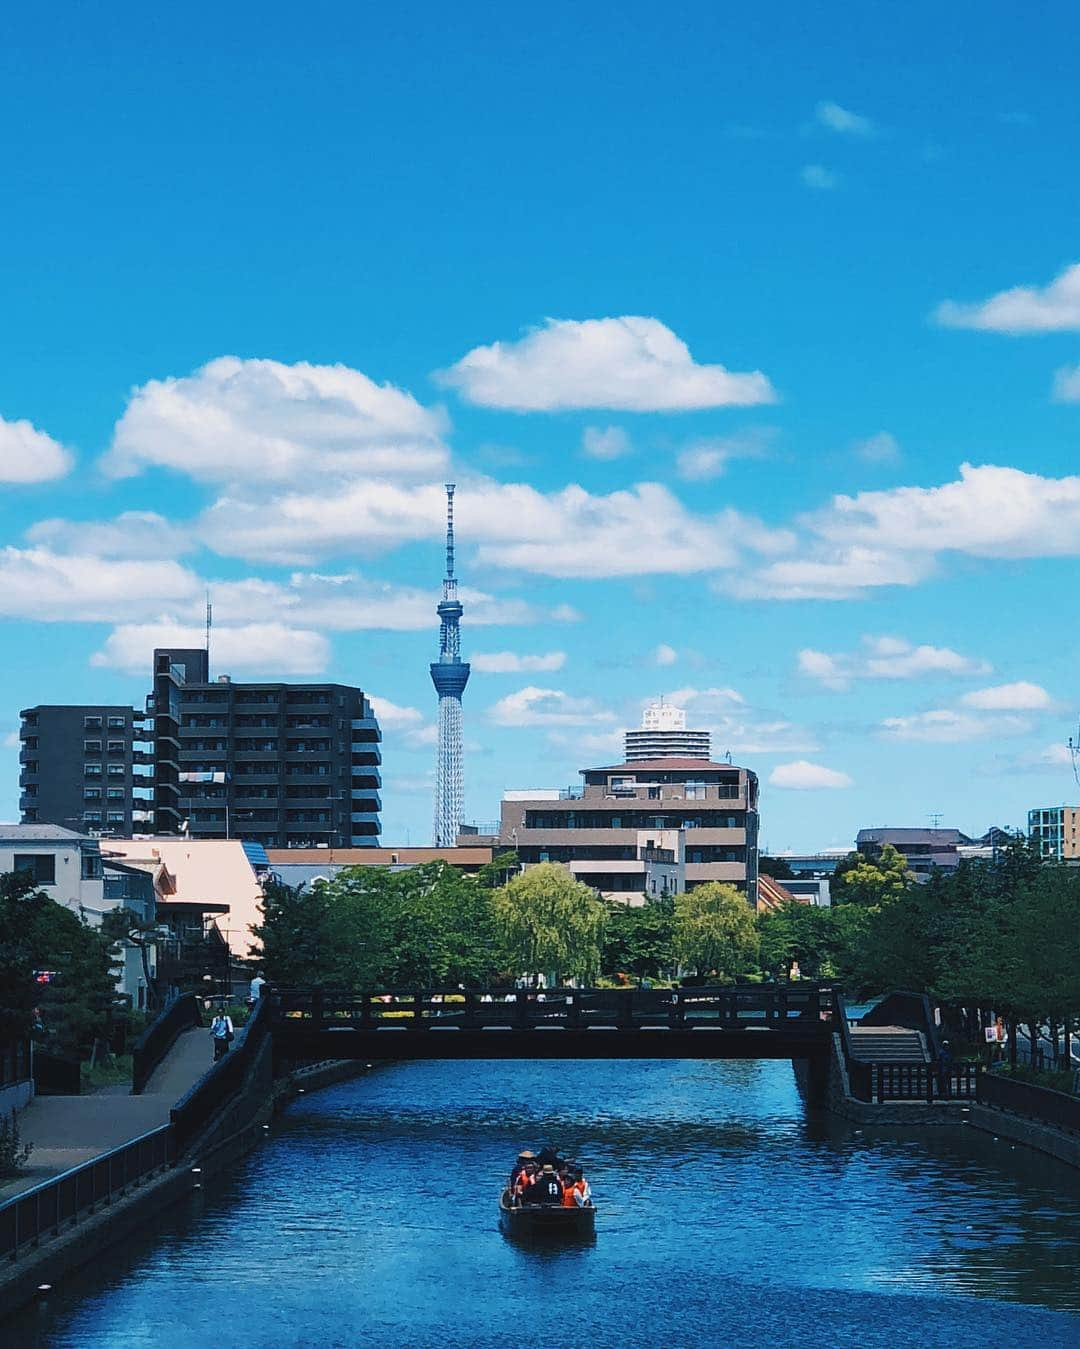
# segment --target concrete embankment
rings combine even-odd
[[[226,1102],[198,1137],[172,1165],[128,1185],[124,1193],[80,1215],[61,1232],[24,1251],[9,1265],[0,1269],[0,1320],[36,1298],[42,1285],[55,1286],[73,1270],[96,1260],[111,1244],[137,1234],[171,1206],[183,1201],[214,1177],[232,1169],[240,1159],[267,1137],[272,1116],[298,1094],[313,1091],[366,1073],[368,1065],[350,1060],[309,1065],[277,1079],[272,1074],[272,1049],[268,1040],[246,1077],[243,1089]]]

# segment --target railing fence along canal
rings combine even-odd
[[[158,1015],[146,1028],[133,1047],[132,1093],[139,1094],[143,1091],[150,1077],[166,1056],[182,1032],[201,1026],[201,1014],[196,996],[192,992],[177,996],[170,1000]]]
[[[28,1247],[38,1244],[42,1238],[58,1236],[67,1229],[172,1164],[175,1158],[172,1125],[164,1125],[104,1154],[16,1195],[0,1206],[0,1259],[13,1259]]]
[[[1080,1136],[1080,1098],[1012,1078],[1000,1072],[979,1073],[977,1084],[977,1099],[979,1103],[1008,1111]]]

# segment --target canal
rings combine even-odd
[[[4,1344],[55,1346],[236,1346],[240,1349],[343,1346],[656,1345],[1080,1345],[1080,1178],[1042,1156],[969,1129],[874,1137],[806,1107],[798,1094],[791,1065],[783,1062],[615,1062],[611,1063],[427,1063],[381,1068],[370,1076],[297,1099],[259,1150],[134,1242],[111,1249],[97,1265],[0,1330]],[[517,1150],[549,1141],[572,1150],[587,1167],[599,1209],[595,1245],[562,1251],[516,1248],[496,1228],[496,1191]]]

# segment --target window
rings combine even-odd
[[[100,763],[84,763],[84,777],[100,777],[102,774],[102,767]]]
[[[100,879],[102,875],[102,865],[100,856],[92,853],[84,853],[82,856],[81,867],[82,880]],[[110,820],[114,818],[110,815]]]
[[[124,824],[124,812],[109,811],[107,815],[107,819],[110,824]]]
[[[88,730],[100,730],[102,726],[102,720],[101,716],[89,716],[84,716],[84,728]]]
[[[83,811],[83,822],[89,824],[100,824],[102,817],[100,811]]]
[[[109,740],[107,743],[107,752],[110,754],[116,754],[123,755],[125,750],[125,744],[123,740]]]
[[[120,716],[110,716],[108,719],[108,727],[110,731],[115,730],[124,730],[126,725],[124,717]]]
[[[115,787],[107,789],[106,795],[109,800],[123,800],[125,795],[124,789]]]
[[[85,787],[83,793],[84,800],[89,801],[99,801],[101,798],[101,789],[98,787]]]
[[[102,747],[102,742],[98,739],[88,739],[84,741],[84,753],[92,754],[95,753],[101,753]]]
[[[126,769],[124,764],[120,763],[108,763],[108,777],[121,777],[125,776]]]
[[[26,872],[30,874],[35,882],[40,885],[55,885],[55,873],[56,859],[54,853],[44,854],[15,854],[13,860],[13,870]]]

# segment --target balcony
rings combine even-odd
[[[379,816],[378,812],[362,812],[360,813],[352,813],[350,817],[352,824],[366,825],[378,825],[379,821]]]
[[[368,746],[352,744],[351,762],[354,769],[382,764],[381,750],[372,742]]]

